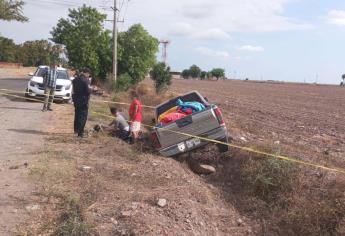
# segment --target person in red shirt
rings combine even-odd
[[[133,139],[133,143],[136,139],[138,139],[141,128],[142,116],[142,105],[139,99],[139,97],[136,91],[132,91],[131,94],[132,102],[129,108],[130,127],[131,135]]]

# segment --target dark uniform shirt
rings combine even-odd
[[[86,105],[88,104],[91,92],[90,88],[89,87],[89,80],[83,76],[78,76],[72,81],[73,87],[73,96],[72,94],[73,101],[75,105]]]

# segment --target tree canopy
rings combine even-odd
[[[111,70],[112,54],[112,46],[111,42],[110,31],[104,29],[103,22],[106,18],[106,15],[99,13],[96,8],[88,7],[84,5],[84,6],[77,9],[69,9],[68,19],[61,18],[51,32],[53,42],[65,45],[67,50],[67,54],[69,59],[69,65],[74,68],[90,67],[96,77],[97,76],[106,77],[106,73]]]
[[[155,83],[156,92],[158,93],[164,89],[168,87],[167,86],[171,85],[171,82],[172,76],[170,72],[170,67],[167,67],[165,63],[163,62],[161,62],[154,65],[153,68],[150,73],[151,78]]]
[[[9,62],[16,62],[16,51],[18,47],[14,42],[12,39],[10,39],[3,37],[0,36],[0,61]]]
[[[130,75],[132,79],[132,84],[136,84],[144,79],[149,72],[152,67],[156,62],[156,54],[159,49],[159,43],[157,39],[152,36],[145,30],[143,26],[139,24],[135,24],[128,29],[128,31],[123,32],[119,33],[119,37],[118,42],[119,46],[118,51],[119,52],[118,59],[118,70],[120,75],[126,73]]]
[[[214,68],[214,69],[209,72],[213,75],[211,76],[213,76],[217,78],[217,79],[221,78],[225,76],[225,70],[221,68]]]
[[[207,78],[208,76],[208,72],[204,71],[202,71],[200,75],[200,78],[203,80]]]
[[[9,39],[4,37],[0,37],[0,61],[21,63],[25,66],[32,66],[47,65],[53,60],[61,64],[60,55],[62,51],[62,47],[58,45],[54,45],[50,42],[46,40],[27,41],[22,44],[18,45],[14,43],[12,39]]]
[[[181,74],[184,79],[188,79],[190,77],[190,73],[189,69],[184,69],[186,70],[183,70]]]
[[[0,20],[11,21],[17,21],[24,22],[28,21],[28,18],[23,15],[22,12],[23,5],[25,4],[24,1],[10,0],[0,0]]]
[[[201,74],[201,70],[198,66],[194,65],[192,65],[189,70],[190,74],[191,77],[194,78],[199,78]]]

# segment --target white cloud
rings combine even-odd
[[[238,61],[250,61],[251,59],[251,57],[249,56],[236,56],[234,59]]]
[[[199,39],[214,40],[222,40],[229,39],[230,37],[230,35],[221,29],[219,28],[211,28],[203,31],[201,30],[194,35],[193,38]]]
[[[172,35],[177,36],[181,36],[188,37],[193,39],[214,40],[220,40],[229,39],[230,35],[221,29],[219,28],[202,29],[200,28],[194,27],[191,25],[185,22],[181,22],[174,25],[169,33]]]
[[[129,10],[127,16],[127,25],[139,22],[143,23],[150,31],[161,36],[187,36],[191,38],[202,39],[218,39],[222,40],[230,38],[231,32],[266,32],[279,31],[304,30],[314,28],[311,24],[284,15],[284,11],[285,5],[291,2],[295,2],[298,0],[212,0],[214,1],[206,0],[166,0],[162,1],[152,0],[144,1],[131,1],[129,5]],[[149,6],[150,11],[142,11]]]
[[[237,48],[238,50],[252,52],[263,52],[265,49],[263,47],[259,46],[248,45],[244,45],[242,46]]]
[[[345,26],[345,11],[337,10],[332,10],[328,12],[327,19],[330,24],[333,24],[341,26]]]
[[[198,47],[197,46],[196,51],[205,56],[215,57],[226,58],[230,57],[229,53],[225,51],[219,51],[215,50],[205,47]]]

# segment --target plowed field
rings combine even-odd
[[[331,162],[344,165],[345,141],[345,89],[340,87],[319,85],[286,83],[271,83],[236,81],[210,81],[188,80],[174,80],[172,88],[174,92],[183,93],[192,90],[198,90],[212,102],[221,107],[229,129],[236,143],[241,142],[247,145],[257,145],[271,143],[279,143],[286,148],[287,154],[306,159],[321,161],[325,164]]]

